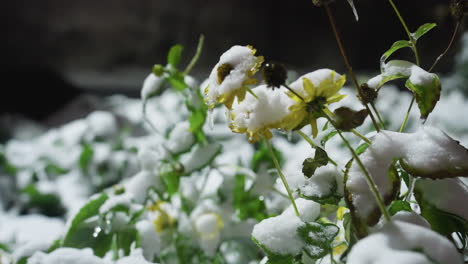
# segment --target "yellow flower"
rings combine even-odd
[[[156,232],[159,233],[169,228],[173,227],[176,221],[171,215],[169,215],[163,207],[168,204],[165,202],[159,201],[154,204],[148,207],[147,209],[156,213],[157,213],[157,217],[155,218],[153,222],[155,229]]]
[[[208,81],[208,85],[204,90],[205,98],[205,102],[210,108],[214,108],[216,104],[222,103],[230,110],[235,98],[240,102],[244,100],[247,90],[246,86],[249,85],[256,84],[256,80],[252,78],[263,62],[263,56],[255,56],[256,50],[250,46],[240,46],[236,45],[231,48],[222,55],[219,62],[215,66],[210,74]]]
[[[327,105],[341,100],[347,95],[339,94],[338,93],[346,81],[345,75],[341,75],[329,69],[321,69],[304,75],[290,85],[290,88],[300,95],[303,98],[300,98],[290,91],[288,95],[297,103],[290,107],[291,112],[296,112],[298,116],[302,116],[302,120],[300,122],[303,126],[309,124],[311,125],[314,139],[318,135],[317,120],[321,115],[315,111],[319,110],[328,112]]]

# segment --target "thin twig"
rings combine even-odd
[[[363,94],[360,86],[355,74],[354,73],[343,45],[340,37],[332,11],[329,6],[330,5],[325,5],[325,9],[326,11],[331,25],[341,54],[345,64],[356,88],[359,96],[363,99]],[[375,118],[369,108],[367,104],[363,104],[366,108],[372,120],[372,122],[377,132],[380,132],[380,130]]]
[[[429,72],[432,72],[434,68],[442,57],[444,57],[446,54],[451,48],[455,40],[456,36],[457,35],[460,24],[459,20],[456,24],[455,28],[448,46],[447,47],[443,53],[439,55],[432,65],[429,70]]]

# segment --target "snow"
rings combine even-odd
[[[103,111],[96,111],[87,116],[87,121],[89,125],[89,128],[94,135],[99,136],[108,136],[113,134],[117,132],[117,122],[113,114],[109,112]]]
[[[281,255],[296,255],[300,253],[305,244],[298,234],[297,229],[306,224],[303,222],[310,222],[316,219],[320,212],[320,205],[312,201],[299,198],[295,200],[301,217],[297,217],[294,212],[292,205],[287,208],[282,214],[275,217],[268,218],[255,225],[252,233],[252,237],[257,240],[259,244],[266,248],[269,251]]]
[[[190,124],[188,121],[184,121],[177,124],[176,125],[169,135],[169,139],[166,145],[167,148],[170,152],[175,154],[187,151],[195,143],[195,139],[194,135],[190,131]]]
[[[60,238],[65,229],[65,225],[63,221],[57,218],[51,218],[39,215],[14,216],[8,215],[0,216],[0,243],[8,244],[12,242],[14,246],[13,251],[13,255],[17,260],[24,256],[29,256],[36,251],[43,250],[47,250],[55,240]]]
[[[290,88],[292,89],[304,98],[308,96],[315,96],[313,95],[309,95],[307,91],[304,89],[303,82],[303,78],[309,79],[315,87],[319,87],[323,82],[329,80],[334,83],[340,80],[343,76],[330,69],[320,69],[303,75],[289,85]],[[332,87],[328,87],[324,91],[334,88]],[[317,96],[319,95],[314,95]]]
[[[193,148],[191,152],[186,154],[187,155],[182,156],[181,161],[184,167],[186,173],[190,173],[202,167],[214,158],[216,154],[220,152],[222,147],[219,143],[213,143],[203,146],[197,145],[199,146]]]
[[[141,94],[140,95],[142,100],[147,100],[161,88],[164,80],[164,78],[156,76],[155,74],[151,73],[146,77],[146,78],[143,83],[143,86],[141,90]]]
[[[425,227],[400,221],[393,221],[388,223],[379,231],[359,241],[352,249],[348,257],[347,264],[392,264],[396,263],[403,264],[432,264],[432,259],[437,263],[463,264],[463,262],[460,255],[451,242],[439,234]]]
[[[132,204],[132,195],[128,194],[129,193],[119,194],[121,195],[110,196],[99,209],[100,214],[103,214],[112,210],[114,207],[119,206],[123,206],[129,208]]]
[[[145,170],[139,172],[135,175],[126,181],[123,185],[126,193],[130,194],[135,202],[141,204],[145,201],[147,194],[148,189],[151,187],[155,187],[157,188],[161,186],[161,181],[159,177]]]
[[[342,187],[343,175],[338,169],[337,167],[329,163],[328,165],[320,167],[316,170],[313,176],[307,179],[303,185],[299,187],[301,194],[307,197],[316,197],[321,198],[329,196],[333,194],[332,191],[336,191],[338,195],[343,195],[343,188],[338,188],[338,184]]]
[[[41,252],[36,253],[28,260],[27,264],[81,264],[110,264],[109,262],[101,259],[93,255],[92,249],[87,248],[83,249],[67,248],[60,248],[48,254]]]
[[[298,235],[297,233],[297,229],[306,224],[297,217],[282,214],[275,217],[271,217],[261,221],[260,223],[254,226],[252,233],[252,237],[256,239],[258,243],[273,253],[281,255],[296,255],[300,253],[304,244],[304,243]]]
[[[439,210],[459,216],[468,221],[468,186],[464,184],[461,180],[457,178],[451,179],[434,180],[428,179],[419,179],[416,183],[414,191],[420,194],[422,199],[430,204]]]
[[[285,87],[273,90],[265,85],[261,85],[252,90],[258,98],[255,98],[252,94],[248,93],[243,101],[235,103],[232,107],[232,111],[230,111],[230,127],[234,132],[241,133],[247,133],[248,140],[259,140],[257,133],[261,133],[265,130],[276,128],[293,129],[301,120],[294,120],[293,112],[288,109],[297,103],[286,94],[287,90]],[[287,118],[294,122],[285,127],[280,123]]]
[[[414,85],[424,87],[428,85],[432,85],[434,81],[438,78],[436,74],[430,73],[426,71],[418,66],[410,62],[401,60],[392,60],[387,63],[383,63],[382,68],[382,74],[376,76],[367,81],[368,87],[376,89],[381,87],[382,83],[386,78],[395,76],[409,78],[409,81]]]
[[[388,170],[394,159],[402,159],[402,163],[404,168],[415,176],[426,177],[447,177],[462,176],[468,169],[468,151],[454,140],[449,137],[438,129],[429,127],[423,127],[414,133],[400,133],[388,131],[382,131],[375,136],[372,144],[360,157],[364,165],[374,180],[377,187],[382,196],[385,197],[391,194],[393,190],[392,185],[388,176]],[[366,219],[377,206],[360,167],[354,162],[349,171],[348,178],[346,185],[352,196],[352,200],[360,217]]]
[[[148,260],[152,260],[160,253],[162,245],[162,237],[156,232],[154,224],[148,220],[141,220],[135,224],[139,236],[142,250],[143,248],[143,253],[144,257]]]
[[[251,72],[254,71],[257,63],[257,57],[253,56],[253,51],[250,47],[236,45],[232,47],[227,51],[221,55],[220,59],[211,72],[209,78],[209,85],[206,87],[202,87],[205,91],[205,99],[208,105],[212,107],[219,101],[221,97],[228,95],[243,87],[245,82],[250,76]],[[233,68],[220,84],[218,81],[218,68],[225,63],[231,66]]]

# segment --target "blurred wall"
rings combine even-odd
[[[66,91],[79,91],[84,88],[103,93],[111,93],[121,91],[136,95],[143,79],[154,63],[164,63],[167,51],[172,44],[181,43],[186,47],[186,62],[193,53],[200,32],[206,35],[206,43],[201,60],[194,73],[200,77],[205,76],[224,51],[234,44],[251,44],[268,59],[280,61],[300,71],[328,67],[344,72],[344,67],[323,9],[314,7],[310,0],[279,1],[253,0],[90,0],[73,1],[53,0],[16,0],[3,2],[0,9],[2,37],[0,45],[1,58],[0,63],[4,81],[16,81],[15,86],[22,92],[42,88],[33,95],[55,94]],[[354,0],[361,19],[357,23],[346,0],[337,0],[333,6],[344,41],[354,68],[362,72],[377,71],[380,56],[394,41],[407,38],[387,0]],[[435,22],[440,25],[434,32],[421,40],[419,45],[423,65],[428,66],[446,46],[453,29],[453,22],[448,13],[448,0],[423,0],[413,1],[395,0],[411,29],[415,30],[420,25],[427,22]],[[450,71],[456,46],[441,63],[437,70]],[[43,76],[42,72],[58,78],[55,88],[48,84],[47,78],[27,78],[35,74]],[[404,58],[412,58],[405,52],[399,54]],[[18,77],[30,80],[18,82]]]

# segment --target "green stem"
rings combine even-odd
[[[310,144],[312,148],[317,148],[318,146],[305,134],[301,131],[300,130],[296,130],[297,133],[305,140]],[[336,162],[332,159],[329,157],[328,156],[328,161],[334,165],[334,166],[338,166]]]
[[[350,130],[351,132],[360,138],[364,141],[369,144],[372,144],[372,142],[367,138],[354,129]]]
[[[197,62],[201,54],[204,42],[204,36],[202,33],[199,38],[199,39],[195,55],[194,56],[191,60],[189,64],[184,71],[184,75],[186,75],[190,72]]]
[[[272,159],[280,177],[283,184],[288,194],[288,196],[293,206],[295,212],[297,216],[300,216],[299,212],[297,208],[296,204],[291,191],[284,175],[282,171],[278,161],[274,153],[273,149],[269,140],[265,138],[265,143],[266,143]]]
[[[396,14],[406,33],[412,45],[412,49],[416,60],[416,64],[419,66],[420,65],[420,61],[418,51],[416,45],[416,43],[405,21],[401,15],[398,9],[394,3],[393,0],[388,0]],[[401,127],[400,128],[400,132],[402,132],[405,126],[407,121],[415,99],[414,94],[413,97],[407,112],[407,114],[403,123]]]
[[[400,133],[403,132],[404,129],[406,125],[409,118],[409,115],[411,111],[413,105],[415,101],[415,97],[413,95],[411,102],[409,106],[403,122],[399,130]]]
[[[393,9],[396,14],[406,33],[412,45],[412,47],[416,61],[416,62],[418,66],[420,65],[420,61],[418,51],[416,45],[416,43],[405,21],[401,15],[393,0],[388,0]]]
[[[357,90],[358,94],[362,99],[363,97],[363,93],[356,76],[352,68],[345,50],[339,33],[336,24],[336,22],[331,9],[330,9],[329,5],[325,5],[325,9],[327,14],[337,43],[339,47],[340,52],[344,61],[345,65],[348,70],[349,74],[350,75]],[[369,113],[369,115],[371,118],[373,124],[377,132],[380,132],[380,130],[375,118],[369,108],[367,104],[363,104],[366,108]]]
[[[374,181],[365,167],[358,155],[350,144],[348,140],[342,135],[341,131],[337,129],[337,131],[339,135],[343,141],[350,151],[354,159],[358,164],[365,176],[365,178],[376,200],[377,205],[387,221],[390,221],[390,216],[386,209],[385,205],[381,196]],[[334,121],[327,114],[323,112],[323,114],[334,127],[336,128]]]
[[[385,126],[384,122],[381,116],[374,103],[375,102],[372,102],[370,103],[371,107],[376,114],[379,121],[383,129],[386,129]]]

